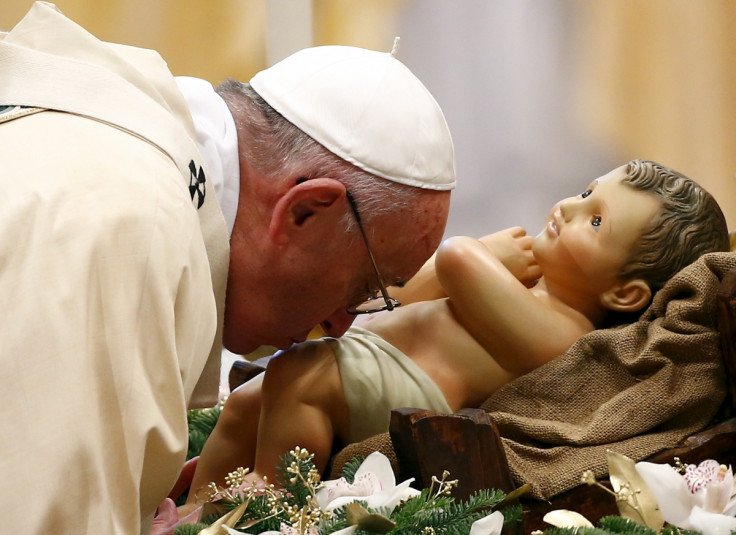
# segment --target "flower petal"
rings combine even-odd
[[[420,491],[414,489],[409,486],[413,478],[403,482],[397,486],[385,490],[367,497],[366,502],[369,508],[387,507],[392,512],[395,507],[401,502],[407,500],[412,497],[420,494]]]
[[[352,485],[344,477],[334,480],[323,481],[323,486],[316,494],[318,504],[322,510],[330,510],[355,500],[340,500],[339,506],[332,503],[337,499],[345,497],[368,496],[378,492],[395,486],[395,478],[390,462],[386,456],[379,452],[374,452],[367,456],[356,471]]]
[[[337,480],[326,481],[321,489],[316,494],[317,502],[321,509],[326,510],[331,510],[340,505],[354,501],[356,497],[366,497],[381,491],[382,486],[380,480],[376,475],[370,472],[363,472],[361,475],[356,472],[356,476],[353,484],[349,484],[345,478],[341,478]]]
[[[696,494],[702,489],[703,489],[714,480],[718,472],[720,466],[717,461],[710,459],[701,462],[698,466],[692,464],[687,465],[684,476],[691,494]]]
[[[735,516],[736,514],[736,497],[732,497],[724,508],[723,513],[724,514],[728,516]]]
[[[359,500],[364,501],[365,497],[346,496],[342,496],[335,499],[323,506],[320,506],[321,509],[325,511],[331,511],[340,507]]]
[[[574,527],[594,527],[594,525],[583,516],[576,512],[568,510],[555,510],[549,512],[543,517],[543,521],[555,527],[563,528]]]
[[[419,494],[417,490],[408,487],[413,479],[406,481],[397,486],[395,482],[395,476],[389,460],[386,456],[379,452],[372,452],[363,462],[356,472],[353,484],[348,484],[344,478],[324,482],[324,487],[317,492],[317,502],[322,510],[332,510],[358,500],[365,501],[370,508],[387,507],[392,511],[398,503]]]
[[[731,497],[733,482],[733,475],[730,467],[720,466],[719,471],[717,476],[709,482],[704,491],[704,495],[702,508],[708,512],[719,514],[723,513]]]
[[[736,518],[720,514],[710,513],[696,506],[693,510],[690,516],[691,528],[700,531],[705,535],[729,535],[732,531],[736,530]]]
[[[636,469],[654,495],[663,517],[664,521],[681,528],[692,529],[688,519],[691,510],[696,505],[694,496],[690,492],[684,478],[675,469],[668,465],[642,462],[636,463]]]
[[[339,496],[343,496],[343,491],[348,488],[349,484],[345,478],[342,477],[336,480],[332,480],[324,481],[321,488],[317,491],[316,496],[317,502],[320,508],[324,510],[327,508],[328,504]]]
[[[394,473],[389,460],[386,456],[381,453],[376,451],[368,455],[356,472],[355,479],[357,480],[360,475],[369,472],[377,476],[382,485],[383,489],[395,486],[396,482]]]
[[[503,514],[499,511],[496,511],[491,514],[475,521],[471,526],[469,535],[500,535],[503,526],[504,518]]]

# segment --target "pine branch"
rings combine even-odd
[[[577,528],[549,528],[544,531],[544,535],[612,535],[612,532],[599,528],[579,527]]]
[[[319,475],[312,460],[313,455],[298,447],[280,458],[280,464],[277,468],[278,476],[278,483],[284,488],[285,492],[293,498],[293,502],[300,507],[307,505],[307,499],[311,497],[319,483]]]
[[[482,489],[472,494],[467,500],[468,507],[480,509],[485,507],[492,508],[496,508],[506,497],[505,493],[499,490],[495,490]]]
[[[333,511],[331,518],[323,521],[317,526],[318,534],[321,535],[327,535],[348,527],[345,508],[341,507]]]
[[[355,474],[362,463],[365,459],[365,456],[358,456],[353,459],[345,464],[342,469],[341,473],[341,477],[344,477],[347,482],[351,484],[354,482]]]
[[[172,535],[198,535],[200,531],[208,527],[208,524],[202,523],[195,524],[184,524],[176,527]]]
[[[619,516],[607,516],[600,519],[598,523],[600,527],[607,530],[612,533],[631,535],[657,535],[655,531],[643,525]]]
[[[700,532],[678,528],[674,526],[667,526],[661,531],[661,535],[701,535]],[[732,535],[736,532],[732,531],[731,534]]]
[[[204,444],[214,428],[220,416],[221,409],[215,408],[208,408],[204,409],[195,409],[189,410],[187,414],[189,433],[189,443],[187,457],[188,460],[200,454]]]
[[[523,523],[523,507],[519,504],[515,504],[517,505],[508,506],[503,509],[502,512],[504,516],[504,526],[511,526]]]
[[[500,503],[506,495],[500,491],[481,491],[473,494],[464,502],[456,503],[454,498],[443,495],[438,496],[430,493],[429,489],[424,489],[421,494],[407,501],[391,515],[391,520],[396,523],[396,527],[391,533],[396,535],[406,533],[416,533],[426,528],[432,528],[436,533],[466,535],[473,522],[489,514],[491,509]]]

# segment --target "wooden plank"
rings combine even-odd
[[[449,471],[449,479],[458,479],[459,483],[452,495],[463,500],[477,490],[495,488],[508,493],[514,489],[506,458],[497,430],[488,413],[480,409],[465,409],[454,414],[447,415],[425,410],[403,408],[392,411],[390,434],[402,471],[400,478],[416,477],[423,487],[431,483],[433,475],[441,480],[444,470]]]

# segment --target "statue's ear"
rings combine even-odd
[[[610,289],[602,294],[600,298],[601,304],[608,310],[619,312],[635,312],[640,310],[647,306],[651,299],[652,293],[648,284],[643,279],[635,279],[614,286]]]

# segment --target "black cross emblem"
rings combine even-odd
[[[190,196],[194,202],[195,192],[197,196],[197,209],[201,208],[204,202],[206,193],[205,178],[205,174],[201,165],[198,170],[195,163],[192,159],[189,164],[190,174],[190,181],[189,188]]]

